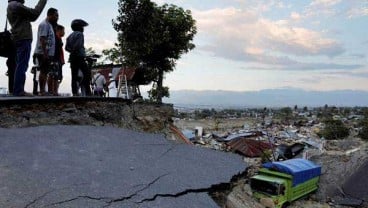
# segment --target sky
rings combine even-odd
[[[311,91],[352,90],[368,90],[368,0],[362,0],[218,0],[153,0],[159,5],[165,3],[174,4],[192,12],[198,31],[194,39],[195,49],[184,55],[177,62],[176,69],[165,76],[164,85],[173,90],[215,90],[238,91],[257,91],[266,89],[295,88]],[[112,21],[118,14],[118,0],[93,1],[89,0],[49,0],[45,9],[38,20],[32,24],[35,38],[38,24],[46,17],[46,10],[51,7],[57,8],[59,12],[59,24],[66,26],[66,36],[71,33],[70,22],[76,18],[82,18],[90,24],[85,30],[85,47],[92,47],[96,52],[113,47],[117,37],[117,33],[112,27]],[[64,80],[61,86],[61,92],[71,92],[69,63],[64,68]],[[0,58],[0,87],[7,87],[7,79],[4,75],[6,70],[5,59]],[[32,91],[32,75],[28,72],[26,84],[26,91]],[[1,14],[5,14],[7,3],[3,0],[0,4]],[[37,0],[26,0],[25,5],[32,7],[36,6]],[[0,26],[5,23],[5,15],[0,15]]]

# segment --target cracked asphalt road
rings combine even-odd
[[[211,186],[223,183],[229,183],[233,176],[245,171],[246,165],[238,155],[199,148],[187,145],[175,144],[165,139],[163,135],[141,133],[112,127],[78,126],[40,126],[40,127],[9,129],[0,129],[0,207],[30,208],[35,207],[112,207],[139,207],[143,208],[156,207],[197,208],[219,207],[207,193]]]

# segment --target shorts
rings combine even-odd
[[[36,55],[35,53],[34,58],[37,59],[39,66],[40,73],[44,74],[48,74],[50,71],[51,66],[50,64],[53,59],[53,57],[49,57],[49,59],[48,60],[44,60],[43,55],[37,54]]]

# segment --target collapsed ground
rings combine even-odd
[[[324,152],[313,156],[309,159],[322,166],[322,174],[319,185],[319,190],[314,194],[305,199],[299,200],[291,204],[291,208],[306,208],[343,207],[351,207],[338,204],[344,204],[343,198],[346,197],[352,199],[361,199],[366,202],[359,207],[368,207],[366,203],[368,194],[363,190],[359,190],[357,186],[361,183],[367,184],[367,181],[364,182],[360,180],[360,176],[354,176],[361,168],[360,172],[368,171],[364,166],[368,160],[368,143],[356,137],[352,136],[343,140],[332,140],[326,141]],[[176,120],[175,123],[180,129],[194,129],[199,127],[203,127],[206,136],[210,134],[219,135],[226,135],[232,132],[236,132],[239,130],[243,130],[245,126],[251,126],[261,122],[251,118],[246,118],[238,119],[231,118],[227,119],[220,119],[216,121],[212,119],[201,119],[197,120],[189,119],[184,119]],[[261,165],[261,157],[254,158],[244,157],[244,161],[249,164],[248,175],[235,186],[230,193],[226,193],[226,199],[223,207],[234,208],[253,208],[264,207],[252,198],[252,193],[247,183],[250,176],[254,175]],[[208,148],[219,149],[217,142],[200,142],[196,144]],[[227,148],[222,148],[226,151],[232,151]],[[351,184],[356,185],[355,190]],[[353,193],[353,195],[346,193],[347,192]],[[344,190],[344,186],[348,190]]]
[[[66,125],[109,126],[140,131],[165,134],[170,140],[183,141],[169,128],[172,122],[173,109],[171,105],[138,104],[134,104],[119,100],[82,100],[77,99],[65,100],[56,98],[51,101],[46,98],[35,101],[4,101],[0,107],[1,128],[16,128],[33,127],[47,125]],[[324,154],[314,156],[310,159],[323,166],[323,175],[321,176],[320,187],[317,193],[304,200],[299,200],[289,207],[344,207],[337,204],[338,196],[349,196],[344,189],[344,182],[358,170],[364,163],[367,159],[368,152],[366,143],[357,138],[349,138],[349,139],[338,141],[327,141]],[[231,184],[223,184],[219,186],[211,187],[207,187],[203,190],[199,188],[199,191],[209,192],[212,197],[220,206],[229,208],[264,207],[252,198],[250,189],[247,181],[248,177],[255,173],[261,163],[260,158],[251,159],[244,157],[244,164],[249,164],[248,174],[234,179]],[[216,131],[220,134],[219,130],[229,130],[243,128],[245,123],[251,123],[255,120],[243,119],[225,119],[220,121],[206,120],[197,120],[174,122],[179,129],[195,128],[197,126],[202,126],[205,130]],[[77,200],[93,200],[93,197],[79,197],[70,198],[71,202]],[[161,194],[162,198],[173,196],[169,194]],[[184,195],[196,193],[183,191]],[[155,200],[158,198],[154,197],[149,200]],[[352,187],[345,186],[347,190]],[[353,184],[358,182],[352,181]]]

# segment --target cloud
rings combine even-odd
[[[307,6],[305,11],[304,14],[305,17],[319,17],[323,16],[328,17],[334,16],[339,13],[338,12],[335,7],[343,1],[341,0],[314,0],[309,4],[311,5]]]
[[[350,19],[359,17],[364,16],[368,16],[368,7],[365,7],[361,8],[352,8],[347,11],[347,17],[350,18]]]
[[[362,59],[366,58],[366,55],[364,54],[356,53],[352,53],[354,54],[350,54],[349,57],[357,59]]]
[[[263,64],[264,65],[260,65],[260,64],[247,67],[244,69],[253,70],[281,70],[298,71],[303,70],[307,71],[328,70],[353,70],[362,68],[365,65],[355,64],[345,64],[325,63],[321,63],[315,62],[317,63],[300,62],[292,60],[286,57],[285,57],[263,56],[265,57],[258,57],[259,60],[262,60]]]
[[[355,68],[359,65],[350,66],[348,65],[316,64],[302,64],[287,57],[290,56],[296,57],[313,56],[322,56],[333,57],[341,54],[346,51],[339,42],[331,38],[324,37],[324,33],[319,32],[300,27],[295,27],[289,24],[288,21],[273,21],[259,16],[258,13],[252,10],[240,9],[229,7],[230,8],[208,10],[204,11],[194,11],[193,14],[197,22],[199,36],[206,40],[206,45],[197,45],[199,49],[212,53],[212,55],[239,61],[258,63],[263,64],[276,65],[287,68],[291,66],[303,69],[317,69],[317,65],[326,68]],[[295,12],[294,17],[299,16]]]
[[[85,47],[88,48],[93,47],[91,48],[97,52],[97,53],[101,53],[103,51],[101,50],[112,48],[116,46],[114,46],[115,42],[111,40],[113,40],[113,38],[109,38],[109,39],[102,37],[97,34],[89,34],[86,39],[85,42]]]
[[[365,69],[361,70],[346,70],[338,71],[326,72],[322,73],[323,75],[338,76],[348,78],[348,77],[363,78],[368,78],[368,69]]]
[[[324,7],[324,8],[333,6],[341,2],[341,0],[313,0],[310,5],[312,7],[317,7],[319,8]]]
[[[348,19],[356,18],[364,16],[368,16],[368,3],[367,1],[359,0],[351,0],[347,1],[337,0],[315,0],[311,2],[309,6],[307,6],[302,16],[306,18],[309,17],[315,17],[319,18],[322,16],[326,17],[339,16],[341,15],[345,18],[350,18]]]
[[[302,19],[302,18],[301,14],[300,14],[296,12],[292,12],[290,16],[291,20],[296,21],[298,21]]]

